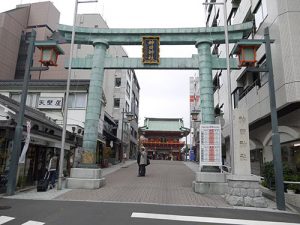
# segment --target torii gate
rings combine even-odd
[[[85,123],[85,129],[83,141],[83,147],[85,151],[83,158],[83,163],[88,164],[94,164],[97,142],[99,116],[101,111],[101,97],[104,73],[104,69],[172,69],[177,70],[181,69],[188,70],[194,70],[199,69],[200,81],[200,88],[202,120],[202,124],[214,124],[215,120],[214,113],[212,70],[226,69],[226,59],[216,57],[211,54],[211,44],[225,44],[224,27],[218,27],[193,28],[145,29],[120,29],[75,27],[76,34],[74,44],[94,45],[94,54],[86,57],[73,59],[72,68],[77,69],[91,69],[91,74]],[[161,58],[159,65],[143,64],[141,58],[113,58],[107,55],[106,51],[110,45],[142,45],[142,36],[151,36],[160,36],[160,45],[195,45],[198,50],[198,55],[193,55],[192,58]],[[252,29],[253,24],[250,22],[236,25],[228,26],[228,35],[230,43],[235,43],[248,36]],[[72,26],[60,25],[58,30],[64,37],[67,42],[71,43],[71,38]],[[230,69],[239,69],[237,59],[231,58],[230,63]]]
[[[146,29],[113,29],[105,28],[103,29],[95,28],[75,27],[76,34],[74,42],[77,44],[94,45],[94,53],[84,58],[75,58],[72,63],[72,68],[79,69],[91,69],[91,73],[85,124],[85,130],[83,140],[84,153],[82,157],[82,162],[84,166],[91,169],[79,168],[72,168],[71,173],[71,178],[67,178],[67,185],[71,188],[84,188],[93,189],[101,187],[105,183],[105,178],[101,178],[101,169],[93,169],[96,161],[96,151],[98,131],[99,116],[101,111],[101,101],[104,72],[105,69],[157,69],[194,70],[199,69],[201,102],[200,104],[202,115],[202,124],[215,124],[212,71],[213,70],[226,69],[226,59],[216,57],[211,54],[211,48],[212,44],[225,44],[224,27],[194,28]],[[198,55],[194,55],[190,58],[161,58],[159,64],[154,65],[150,64],[143,64],[142,59],[138,58],[114,58],[106,54],[107,50],[110,45],[141,45],[143,38],[149,36],[158,36],[161,45],[194,45],[198,50]],[[235,43],[244,38],[247,38],[252,30],[252,22],[228,26],[228,37],[230,43]],[[66,41],[70,43],[71,41],[72,26],[60,25],[59,31]],[[231,69],[239,69],[237,59],[230,59],[230,65]]]

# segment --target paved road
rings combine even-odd
[[[63,201],[27,200],[1,199],[0,205],[5,206],[11,206],[11,209],[0,210],[0,224],[9,225],[100,225],[138,225],[136,224],[151,225],[157,224],[164,225],[218,225],[222,224],[231,225],[235,224],[244,225],[300,225],[300,216],[295,214],[287,213],[277,213],[261,210],[260,211],[248,210],[216,208],[211,207],[171,206],[151,204],[131,203],[112,203],[77,201]]]
[[[194,172],[181,161],[156,161],[152,160],[150,165],[147,168],[146,177],[137,177],[137,164],[135,163],[125,168],[122,168],[116,172],[106,176],[107,184],[102,188],[94,190],[73,190],[57,197],[58,200],[73,200],[96,201],[125,202],[153,203],[158,204],[187,205],[222,207],[229,207],[222,196],[216,195],[201,195],[197,194],[192,191],[192,183],[195,178]]]
[[[119,165],[103,170],[108,183],[102,188],[95,190],[73,190],[67,189],[59,190],[50,190],[46,192],[38,192],[34,190],[18,193],[14,196],[0,199],[0,224],[9,225],[44,225],[65,224],[80,225],[84,224],[93,225],[99,224],[112,225],[132,225],[136,224],[151,225],[155,224],[170,225],[189,225],[193,224],[208,225],[220,224],[261,225],[300,225],[300,216],[292,213],[283,213],[273,209],[275,206],[274,202],[269,201],[270,207],[266,209],[255,209],[235,208],[226,204],[222,195],[201,195],[193,192],[191,186],[195,177],[194,172],[199,168],[197,164],[174,161],[151,161],[151,165],[147,167],[146,177],[137,177],[137,164],[133,161],[127,161],[124,168]]]

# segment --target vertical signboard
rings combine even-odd
[[[145,64],[159,64],[160,62],[159,50],[160,46],[160,37],[158,36],[145,36],[143,37],[142,38],[142,47],[143,45],[142,52],[143,50],[142,58],[142,62]]]
[[[201,124],[200,127],[200,166],[220,166],[222,165],[222,161],[221,140],[221,125],[219,124]]]

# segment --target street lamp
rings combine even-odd
[[[278,123],[276,101],[274,82],[271,49],[271,44],[274,40],[270,40],[269,31],[269,27],[266,27],[264,31],[264,39],[262,40],[254,39],[256,40],[243,40],[237,43],[236,44],[233,50],[233,53],[238,55],[240,61],[240,65],[251,67],[246,69],[247,71],[258,72],[268,72],[268,76],[270,104],[271,121],[272,131],[272,147],[274,166],[275,175],[276,195],[276,199],[277,209],[281,210],[285,210],[285,199],[284,192],[283,173],[281,152],[280,143],[280,137],[278,131]],[[256,60],[256,51],[261,44],[261,43],[265,43],[266,64],[267,64],[265,68],[258,68],[254,67]]]
[[[227,80],[228,104],[228,113],[229,119],[228,124],[230,131],[230,137],[229,135],[230,141],[229,141],[231,164],[232,171],[233,175],[235,173],[233,164],[234,162],[234,144],[233,146],[234,139],[233,135],[232,116],[232,107],[231,88],[230,72],[229,53],[229,40],[228,35],[227,16],[227,8],[226,4],[227,0],[222,1],[224,2],[219,2],[203,3],[203,5],[223,5],[224,22],[224,26],[226,55],[227,76]]]
[[[198,120],[198,116],[200,112],[200,110],[195,110],[195,109],[191,111],[192,120],[196,122],[200,122],[196,120]]]
[[[11,155],[11,159],[9,169],[7,188],[7,195],[14,195],[16,186],[16,179],[18,167],[18,161],[20,154],[22,135],[23,129],[23,125],[26,102],[28,90],[28,85],[30,78],[30,71],[43,71],[48,69],[48,66],[52,66],[52,64],[56,64],[57,57],[59,54],[63,54],[63,50],[58,47],[56,42],[51,41],[51,46],[49,45],[49,41],[40,42],[36,42],[36,31],[32,28],[31,34],[29,38],[29,45],[27,51],[27,55],[25,65],[24,80],[22,89],[21,100],[19,105],[19,109],[17,123],[15,130],[13,144],[13,149]],[[31,67],[34,51],[35,46],[42,48],[46,46],[49,51],[55,51],[55,57],[51,58],[50,59],[52,63],[46,65],[46,67]],[[47,61],[46,57],[43,56],[43,49],[42,52],[42,56],[41,60]]]
[[[76,19],[78,4],[81,3],[93,3],[98,2],[98,0],[86,1],[81,1],[75,0],[75,6],[74,10],[73,23],[71,39],[70,48],[70,53],[68,67],[68,73],[66,90],[66,94],[64,103],[63,124],[63,129],[61,143],[61,147],[59,165],[59,170],[58,185],[57,189],[60,190],[62,189],[63,167],[64,159],[65,140],[66,134],[67,117],[68,111],[68,101],[69,95],[70,85],[72,66],[72,60],[74,43],[75,35],[75,27]]]
[[[125,164],[124,153],[124,148],[123,137],[124,127],[124,123],[126,123],[131,122],[134,118],[134,114],[125,111],[123,107],[122,113],[122,117],[121,132],[121,155],[122,159],[121,157],[121,162],[124,162]],[[125,113],[126,115],[127,120],[125,120]]]

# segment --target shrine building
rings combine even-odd
[[[141,137],[140,140],[141,145],[147,149],[148,155],[150,158],[160,160],[181,160],[185,159],[181,156],[181,149],[186,145],[186,141],[179,141],[190,133],[189,129],[184,127],[182,118],[145,118],[144,122],[144,126],[139,128]]]

